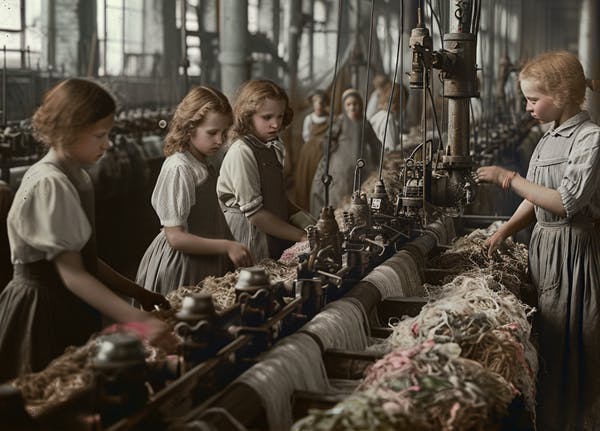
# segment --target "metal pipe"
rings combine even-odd
[[[3,47],[3,63],[2,86],[2,123],[5,127],[7,123],[7,111],[6,113],[7,105],[7,93],[6,95],[7,87],[7,63],[6,59],[7,53],[6,44]]]
[[[223,93],[231,98],[234,94],[236,89],[246,80],[248,75],[247,66],[247,42],[248,38],[247,29],[247,0],[221,0],[219,4],[220,18],[220,29],[219,33],[220,47],[219,61],[221,65],[221,85]]]
[[[298,74],[299,43],[302,33],[302,0],[291,0],[288,5],[289,28],[288,29],[288,50],[289,56],[288,60],[289,70],[289,94],[292,104],[296,99]]]
[[[26,37],[25,33],[26,27],[26,11],[25,9],[26,5],[26,1],[20,1],[20,16],[21,26],[20,37],[21,59],[21,68],[26,70]]]
[[[184,81],[183,84],[183,92],[182,97],[187,94],[188,88],[188,65],[189,65],[187,49],[187,21],[186,17],[187,11],[187,0],[181,0],[180,4],[181,10],[181,23],[180,32],[181,50],[181,54],[180,67],[182,68]]]
[[[48,15],[47,13],[48,25],[47,50],[48,50],[47,59],[47,68],[54,68],[56,61],[56,0],[48,0]]]
[[[583,0],[582,4],[579,33],[579,58],[582,64],[586,78],[590,80],[600,80],[600,54],[597,48],[600,37],[600,30],[597,24],[600,20],[600,5],[597,0]],[[600,121],[600,95],[598,92],[587,90],[586,99],[586,108],[589,113],[592,120],[596,122]]]
[[[469,156],[469,144],[470,132],[469,128],[470,124],[469,113],[469,98],[454,99],[453,98],[448,100],[448,150],[450,156]]]
[[[314,17],[315,5],[314,0],[310,0],[310,8],[309,13],[310,13],[309,36],[309,48],[308,46],[309,52],[309,79],[312,83],[314,79]]]

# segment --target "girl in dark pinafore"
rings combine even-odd
[[[144,322],[143,334],[170,350],[176,340],[167,333],[167,326],[148,314],[129,305],[113,292],[133,297],[146,309],[166,302],[162,296],[145,290],[119,275],[96,256],[93,185],[89,176],[83,168],[96,162],[109,147],[109,132],[113,125],[115,101],[105,89],[91,81],[80,79],[69,79],[59,84],[48,92],[33,118],[36,137],[50,147],[48,154],[28,169],[16,194],[8,216],[7,222],[14,276],[0,296],[0,383],[29,371],[40,371],[53,359],[62,354],[67,346],[85,344],[92,334],[101,329],[100,312],[119,322]]]
[[[491,182],[512,190],[524,199],[514,215],[488,240],[491,254],[504,239],[536,221],[529,247],[529,263],[532,279],[538,291],[538,311],[537,318],[539,339],[540,371],[538,378],[538,429],[546,431],[600,430],[600,129],[581,108],[584,99],[586,84],[583,68],[575,56],[567,52],[551,52],[537,57],[525,65],[520,73],[521,89],[527,101],[527,111],[540,122],[553,122],[553,127],[541,138],[532,155],[526,180],[513,172],[495,166],[479,168],[477,173],[480,181]]]
[[[164,151],[167,157],[161,169],[152,197],[152,203],[163,228],[148,248],[140,264],[136,281],[147,289],[165,294],[183,285],[196,285],[208,276],[221,276],[236,266],[248,266],[252,264],[252,258],[247,248],[234,240],[219,205],[216,194],[216,173],[206,158],[216,153],[224,142],[226,134],[232,122],[232,109],[227,99],[221,92],[209,87],[197,87],[192,89],[178,106],[170,125]]]
[[[303,214],[299,208],[289,202],[286,194],[283,173],[284,148],[279,139],[280,132],[291,123],[293,115],[286,93],[276,84],[267,80],[252,80],[243,84],[238,91],[234,107],[233,142],[223,160],[217,185],[217,193],[225,212],[225,216],[235,238],[249,248],[257,261],[267,257],[278,259],[284,250],[296,241],[306,240],[305,230],[290,224],[290,216]],[[303,227],[301,221],[296,224]]]

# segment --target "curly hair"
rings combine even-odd
[[[115,99],[107,89],[92,80],[76,78],[71,78],[57,84],[45,94],[41,105],[34,114],[32,120],[34,138],[48,146],[68,146],[74,143],[81,132],[91,125],[115,113],[116,109]]]
[[[561,108],[567,105],[576,106],[580,107],[583,103],[585,97],[586,83],[583,67],[575,55],[566,51],[552,51],[537,56],[528,62],[524,66],[519,74],[519,81],[529,80],[533,81],[540,92],[552,97],[556,105]]]
[[[178,106],[169,125],[169,129],[165,140],[164,153],[167,157],[177,152],[183,152],[189,149],[190,142],[195,129],[201,124],[209,113],[213,112],[222,114],[228,116],[232,121],[232,109],[228,100],[224,94],[213,88],[206,86],[198,86],[191,89]]]
[[[289,98],[283,89],[272,81],[268,80],[251,80],[242,84],[238,90],[233,109],[235,121],[231,131],[231,138],[235,139],[241,136],[254,133],[254,127],[252,122],[252,118],[266,99],[280,100],[285,102],[285,110],[282,125],[282,130],[291,124],[293,117],[293,111],[290,107]]]

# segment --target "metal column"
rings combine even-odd
[[[247,15],[247,0],[221,0],[219,4],[220,16],[220,29],[219,33],[220,45],[220,50],[219,61],[221,65],[221,84],[222,90],[228,97],[232,98],[237,88],[248,78],[247,45],[248,36],[247,27],[248,20]]]
[[[600,53],[597,48],[600,41],[600,30],[597,23],[600,22],[600,5],[597,0],[583,0],[582,4],[581,13],[579,35],[579,58],[582,64],[586,78],[592,80],[600,80]],[[598,123],[600,119],[600,93],[588,89],[586,95],[586,107],[592,120]]]

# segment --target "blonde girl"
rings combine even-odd
[[[166,294],[182,285],[195,285],[207,276],[221,276],[235,266],[248,266],[252,264],[252,258],[248,249],[234,240],[219,205],[215,190],[217,177],[214,169],[207,159],[217,152],[224,142],[226,134],[232,123],[232,110],[227,98],[218,90],[208,87],[196,87],[191,90],[178,106],[171,122],[164,149],[166,159],[161,169],[151,200],[163,228],[151,244],[143,257],[138,270],[137,282],[149,290]]]
[[[42,370],[52,359],[62,354],[66,346],[84,344],[93,333],[101,329],[101,313],[119,322],[142,321],[149,339],[171,349],[175,341],[167,332],[166,325],[124,302],[115,292],[133,297],[147,309],[166,302],[162,296],[146,291],[118,274],[97,257],[94,224],[94,198],[92,182],[84,168],[95,163],[109,147],[109,132],[113,125],[115,102],[111,95],[95,82],[81,79],[67,79],[49,91],[33,118],[33,126],[38,139],[50,147],[46,156],[29,168],[15,196],[7,221],[14,276],[0,296],[0,383],[25,372]]]
[[[477,172],[480,181],[494,183],[521,196],[523,201],[514,214],[488,241],[490,255],[509,236],[535,222],[529,248],[529,263],[532,279],[538,291],[538,321],[540,368],[538,379],[538,430],[591,430],[600,428],[600,371],[598,367],[600,360],[600,296],[597,289],[600,284],[600,129],[581,108],[584,98],[586,82],[582,66],[574,55],[561,51],[541,54],[525,65],[520,73],[520,85],[527,102],[527,111],[541,123],[553,123],[551,127],[539,141],[531,158],[527,177],[523,178],[516,173],[496,166],[479,168]]]

